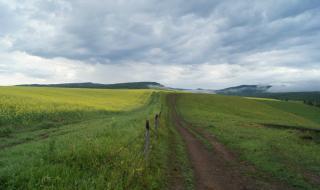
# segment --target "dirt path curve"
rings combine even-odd
[[[176,95],[169,95],[168,98],[169,105],[172,110],[172,117],[179,133],[180,133],[186,144],[191,163],[194,170],[195,180],[195,188],[198,190],[235,190],[254,189],[258,189],[252,186],[247,180],[242,177],[238,171],[234,171],[227,160],[231,158],[230,155],[227,155],[228,158],[226,159],[224,154],[227,154],[215,149],[213,151],[208,149],[188,128],[189,127],[184,127],[185,125],[184,121],[178,115],[175,107],[176,101]]]

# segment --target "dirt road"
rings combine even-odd
[[[177,95],[168,95],[168,101],[172,115],[173,121],[178,131],[184,140],[194,172],[195,180],[195,189],[200,190],[222,190],[267,189],[261,186],[258,187],[254,181],[244,176],[241,171],[242,170],[240,165],[236,163],[235,159],[231,152],[230,152],[212,136],[210,134],[206,134],[201,131],[194,131],[191,126],[182,119],[177,112],[176,107],[176,103]],[[212,144],[213,149],[211,151],[194,133],[199,133],[203,135],[202,137]],[[276,189],[280,189],[275,186],[270,186],[267,188]]]

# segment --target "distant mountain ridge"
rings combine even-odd
[[[86,83],[70,83],[50,84],[30,84],[16,85],[19,86],[23,86],[42,87],[52,87],[71,88],[87,88],[106,89],[148,89],[159,88],[163,88],[165,87],[161,84],[156,82],[136,82],[122,83],[108,84],[94,83],[88,82],[84,82]]]
[[[234,87],[227,88],[219,90],[203,89],[200,88],[196,89],[189,89],[175,88],[167,87],[157,82],[135,82],[121,83],[107,84],[87,82],[82,83],[69,83],[47,84],[29,84],[15,85],[20,86],[43,87],[49,87],[72,88],[84,88],[107,89],[153,89],[174,90],[178,90],[195,93],[204,93],[232,95],[249,95],[266,92],[272,86],[266,85],[268,86],[256,85],[242,85]]]
[[[231,87],[214,91],[218,94],[233,95],[249,95],[265,93],[273,86],[269,85],[241,85],[239,86]]]
[[[241,85],[239,86],[227,88],[220,90],[218,90],[214,91],[218,94],[227,95],[244,96],[253,97],[268,98],[281,100],[286,101],[301,101],[309,105],[320,107],[320,91],[302,92],[269,92],[269,89],[273,86],[269,85]]]

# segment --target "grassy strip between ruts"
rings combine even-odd
[[[193,190],[195,186],[194,181],[194,175],[189,158],[187,152],[186,148],[185,143],[180,135],[177,131],[172,117],[172,111],[169,107],[168,99],[165,102],[166,105],[163,110],[166,116],[166,125],[169,130],[169,138],[168,142],[170,143],[169,147],[168,168],[169,181],[170,189],[180,189]]]

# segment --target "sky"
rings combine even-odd
[[[108,83],[143,81],[155,81],[170,87],[219,89],[244,84],[273,85],[275,90],[297,91],[308,90],[306,91],[320,90],[320,0],[314,0],[167,0],[28,0],[0,0],[0,85],[8,85],[32,83],[50,83],[85,82]]]

